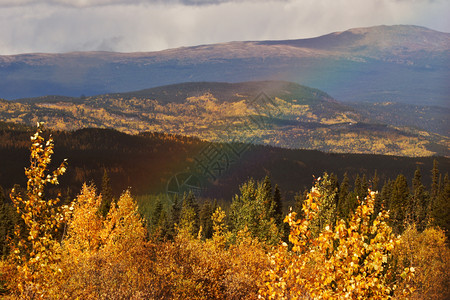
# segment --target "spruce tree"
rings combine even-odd
[[[390,214],[393,230],[394,228],[397,233],[401,233],[403,231],[407,215],[410,210],[410,194],[406,178],[404,175],[400,174],[397,177],[394,183],[391,195],[390,202]]]
[[[274,205],[272,193],[272,187],[270,177],[266,176],[262,184],[262,194],[259,196],[263,198],[262,199],[263,204],[265,213],[267,218],[275,217],[274,216]]]
[[[161,197],[157,197],[154,207],[153,212],[151,216],[150,225],[150,231],[153,233],[155,233],[159,231],[159,228],[161,215],[163,212],[163,204],[160,198]]]
[[[260,182],[256,182],[252,179],[250,179],[240,187],[240,194],[235,196],[232,201],[230,214],[231,230],[235,237],[240,230],[248,230],[251,235],[266,243],[273,244],[279,242],[280,236],[280,231],[276,224],[274,216],[274,205],[272,195],[269,196],[267,180]]]
[[[378,191],[378,186],[380,179],[378,175],[378,173],[376,169],[375,171],[371,181],[371,190],[374,191]]]
[[[294,210],[299,218],[303,218],[304,217],[303,212],[303,208],[302,210],[303,204],[304,202],[307,197],[308,193],[308,190],[304,190],[303,192],[299,192],[299,193],[295,195],[294,200],[295,198],[295,205]]]
[[[214,211],[213,206],[209,200],[206,200],[201,207],[199,214],[199,222],[202,229],[202,237],[207,239],[212,238],[213,230],[213,223],[211,218]]]
[[[347,219],[350,213],[349,209],[350,205],[348,205],[347,201],[348,201],[350,185],[349,182],[349,178],[347,172],[344,175],[344,177],[339,189],[338,201],[337,208],[337,214],[339,219]]]
[[[176,233],[175,227],[176,223],[178,225],[180,221],[181,211],[181,205],[177,194],[175,194],[175,195],[172,199],[173,202],[170,208],[170,212],[168,218],[168,229],[166,235],[168,239],[172,239],[175,237]]]
[[[169,218],[165,209],[164,208],[161,212],[157,225],[158,233],[159,240],[163,240],[167,238],[171,229],[171,226]]]
[[[8,240],[13,235],[14,225],[12,206],[8,204],[4,195],[3,189],[0,185],[0,258],[5,256],[9,253],[9,249]]]
[[[99,213],[104,217],[107,215],[110,209],[112,201],[113,201],[112,188],[111,189],[110,179],[107,171],[105,168],[104,173],[102,179],[102,190],[101,188],[102,201],[99,209]]]
[[[356,196],[358,196],[359,200],[361,201],[360,197],[359,197],[361,193],[361,179],[358,173],[357,175],[354,182],[354,187],[353,191]]]
[[[276,184],[275,187],[273,199],[274,205],[274,214],[276,223],[280,229],[283,223],[283,209],[282,204],[281,193],[278,184]]]
[[[381,190],[380,200],[381,206],[384,210],[389,210],[390,208],[390,201],[393,188],[394,181],[393,181],[389,179],[386,181],[385,181]]]
[[[440,175],[438,167],[438,163],[436,159],[434,159],[433,164],[433,168],[431,172],[431,180],[432,178],[431,189],[430,194],[431,202],[435,202],[434,201],[438,194],[439,186],[439,179]]]
[[[318,213],[317,219],[311,223],[312,232],[315,234],[319,233],[327,226],[333,227],[336,219],[336,201],[338,194],[337,182],[332,180],[331,176],[330,177],[326,172],[318,184],[318,189],[322,196],[319,201],[320,203],[320,209]]]
[[[382,203],[381,191],[379,191],[379,193],[375,194],[374,209],[374,213],[371,218],[373,219],[376,218],[381,210],[383,204]],[[374,191],[378,192],[379,184],[380,178],[379,178],[377,170],[375,170],[374,174],[371,181],[371,185],[370,187],[372,191]]]
[[[418,230],[421,231],[425,228],[428,212],[428,201],[427,196],[425,192],[425,188],[422,183],[421,178],[421,172],[420,167],[417,167],[412,182],[412,189],[413,199],[411,204],[412,206],[411,213],[411,217],[413,221],[414,221],[416,225]]]
[[[180,217],[179,229],[184,230],[193,237],[199,232],[199,207],[195,195],[191,192],[184,196]]]
[[[360,176],[358,174],[355,180],[354,191],[360,202],[361,201],[363,201],[367,195],[368,187],[369,187],[368,184],[366,174],[363,174],[362,178],[358,177]]]
[[[432,222],[432,225],[438,226],[442,229],[446,231],[447,236],[449,236],[450,226],[450,183],[449,178],[447,173],[444,178],[441,182],[440,187],[435,199],[434,206],[432,212],[431,218]]]

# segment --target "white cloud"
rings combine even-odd
[[[239,3],[246,2],[255,2],[273,1],[284,2],[289,0],[0,0],[0,7],[8,7],[30,5],[38,5],[43,4],[64,6],[80,8],[114,5],[126,5],[130,6],[138,4],[162,4],[171,5],[176,4],[200,6],[209,5],[217,5],[222,3],[231,2]]]
[[[236,0],[173,0],[169,1],[155,0],[49,0],[34,1],[26,0],[0,0],[0,54],[12,54],[28,52],[56,52],[101,50],[126,52],[158,50],[175,47],[240,40],[289,39],[310,37],[351,28],[387,24],[409,24],[420,25],[443,31],[450,32],[450,27],[446,12],[450,11],[449,1],[405,0],[280,0],[276,1]]]

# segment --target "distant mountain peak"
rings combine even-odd
[[[374,102],[387,101],[448,106],[448,90],[450,42],[450,33],[445,33],[418,26],[405,25],[381,26],[355,28],[308,39],[235,42],[187,47],[154,52],[123,53],[103,52],[77,52],[61,54],[28,54],[0,57],[0,98],[14,99],[54,94],[69,96],[91,95],[132,91],[184,82],[241,82],[261,80],[285,80],[320,89],[341,101],[369,101]]]
[[[379,26],[355,28],[343,31],[336,32],[314,38],[291,40],[269,41],[264,41],[260,44],[281,45],[289,45],[301,48],[309,48],[321,50],[358,51],[363,51],[368,48],[382,50],[397,50],[400,48],[405,51],[417,51],[421,50],[434,51],[447,51],[450,47],[450,33],[441,32],[419,26],[411,25],[379,25]]]

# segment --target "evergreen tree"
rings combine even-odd
[[[104,217],[107,215],[110,209],[113,199],[112,190],[108,173],[105,168],[104,173],[102,179],[102,190],[101,188],[102,201],[99,209],[99,213]]]
[[[255,209],[261,209],[263,207],[257,208],[256,187],[256,182],[252,179],[251,178],[240,187],[240,195],[235,195],[232,201],[231,208],[230,216],[231,228],[233,232],[237,232],[243,229],[247,226],[251,233],[255,233],[258,227]]]
[[[359,196],[360,196],[361,192],[361,179],[358,173],[357,175],[354,182],[354,187],[353,191],[355,195],[359,197],[359,200],[361,200]]]
[[[295,205],[294,210],[301,219],[303,216],[303,209],[302,209],[304,201],[306,200],[308,194],[308,190],[304,190],[303,192],[299,192],[299,193],[295,195],[294,200],[295,198]]]
[[[283,222],[283,211],[282,204],[281,193],[278,184],[276,184],[275,187],[273,199],[274,205],[274,215],[276,223],[279,227],[282,226]]]
[[[404,224],[409,211],[410,211],[410,195],[408,186],[407,181],[404,175],[400,174],[397,177],[394,183],[391,195],[389,209],[390,207],[390,213],[392,225],[393,229],[398,233],[402,232],[404,228]]]
[[[430,194],[430,198],[428,206],[428,213],[429,211],[427,223],[429,224],[433,224],[432,216],[434,216],[436,207],[436,203],[439,190],[439,178],[440,176],[438,167],[438,163],[436,159],[434,159],[433,162],[433,167],[431,171],[431,181]]]
[[[267,199],[271,199],[272,197],[272,188],[271,181],[268,175],[264,179],[263,183],[264,191],[264,197]]]
[[[375,171],[371,181],[371,190],[376,191],[378,191],[378,186],[380,179],[378,175],[378,173],[376,169]]]
[[[259,194],[262,200],[264,208],[263,212],[266,214],[265,218],[270,219],[270,218],[274,218],[275,220],[275,205],[272,193],[272,186],[270,178],[266,176],[262,184],[262,189],[258,186]],[[262,183],[258,183],[259,186]]]
[[[317,217],[311,224],[311,232],[316,235],[319,233],[327,226],[333,227],[336,219],[336,200],[338,195],[337,182],[334,182],[327,173],[324,173],[323,177],[318,183],[318,192],[322,195],[319,200],[320,206]]]
[[[330,185],[329,190],[331,191],[335,191],[336,193],[336,195],[334,199],[335,203],[334,204],[336,208],[335,213],[335,218],[337,218],[337,207],[338,203],[339,191],[340,186],[339,185],[339,181],[337,175],[333,173],[331,173],[330,176]]]
[[[360,201],[363,201],[367,195],[368,188],[368,184],[366,175],[364,173],[362,179],[358,174],[355,180],[354,187],[354,192]]]
[[[180,220],[181,212],[181,207],[178,195],[176,195],[172,198],[173,202],[170,208],[170,212],[168,218],[168,229],[166,235],[167,239],[172,239],[174,238],[176,234],[176,229],[174,225],[179,224]]]
[[[251,235],[257,238],[270,244],[277,243],[280,239],[280,231],[276,224],[274,216],[274,207],[272,195],[269,198],[268,189],[268,185],[266,180],[262,182],[256,182],[252,179],[250,179],[240,187],[240,194],[235,196],[232,201],[230,214],[231,230],[235,237],[240,230],[248,230]]]
[[[431,172],[431,177],[432,181],[431,185],[430,198],[431,202],[434,202],[437,197],[439,188],[439,177],[440,175],[438,167],[438,163],[436,159],[434,159],[433,164],[433,168]]]
[[[344,177],[339,189],[338,201],[337,208],[337,214],[339,219],[347,219],[350,213],[349,207],[351,206],[346,202],[348,201],[350,185],[349,182],[349,178],[347,172],[344,175]]]
[[[416,225],[418,230],[421,231],[425,228],[427,219],[428,201],[427,196],[425,192],[425,188],[421,181],[421,172],[420,167],[417,167],[416,171],[415,171],[413,180],[412,181],[413,196],[412,205],[412,211],[411,209],[412,214],[411,218],[412,218]]]
[[[361,195],[360,199],[362,200],[365,199],[368,194],[369,183],[368,182],[366,174],[364,173],[362,178],[361,181],[361,186],[360,191]]]
[[[161,212],[157,225],[158,233],[159,240],[163,240],[167,238],[171,229],[171,226],[169,218],[167,213],[165,209],[164,208]]]
[[[212,217],[214,211],[213,206],[209,200],[206,200],[201,207],[199,214],[199,218],[200,226],[202,229],[202,237],[208,239],[212,238],[213,230],[213,222],[211,217]]]
[[[381,207],[386,210],[388,210],[390,206],[390,201],[394,183],[393,181],[389,179],[390,180],[385,181],[383,186],[381,190],[380,201]]]
[[[185,230],[189,235],[195,236],[199,231],[199,207],[195,195],[191,192],[184,196],[180,217],[179,230]]]
[[[450,183],[449,178],[447,173],[442,181],[441,186],[436,196],[434,205],[431,216],[432,221],[432,225],[438,226],[444,230],[449,237],[450,231],[450,188]]]
[[[3,189],[0,185],[0,258],[5,256],[9,253],[8,240],[12,237],[14,229],[13,211],[11,205],[8,204],[4,195]]]
[[[157,197],[153,211],[150,222],[150,230],[153,234],[154,233],[158,232],[160,228],[159,228],[161,216],[163,212],[163,204],[160,198],[161,197]]]
[[[375,194],[374,209],[374,213],[371,218],[376,218],[376,215],[377,217],[380,211],[381,213],[382,207],[382,202],[381,191],[378,192],[380,193]],[[379,182],[380,178],[379,178],[377,170],[375,170],[374,174],[371,181],[371,190],[374,191],[378,191],[379,186]]]

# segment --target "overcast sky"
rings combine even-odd
[[[198,0],[8,0],[0,0],[0,55],[36,52],[60,52],[100,50],[126,52],[159,50],[176,47],[242,40],[291,39],[312,37],[336,31],[341,31],[351,28],[378,25],[407,24],[418,25],[445,32],[450,32],[450,0],[444,0]]]

